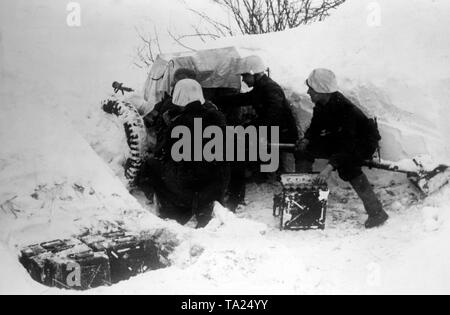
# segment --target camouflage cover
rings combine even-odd
[[[232,47],[174,54],[163,54],[158,56],[151,69],[144,87],[144,98],[147,102],[148,106],[144,114],[144,116],[150,112],[154,105],[161,101],[165,94],[169,94],[175,71],[181,68],[186,68],[194,70],[197,74],[198,80],[203,88],[211,89],[212,88],[227,88],[241,90],[241,79],[238,73],[238,69],[241,58],[236,48]]]

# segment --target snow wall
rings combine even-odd
[[[312,105],[306,93],[305,80],[314,68],[330,68],[337,74],[341,91],[369,114],[378,117],[382,134],[382,155],[384,159],[396,161],[424,154],[430,155],[441,162],[450,162],[450,147],[446,137],[450,132],[448,102],[450,98],[450,37],[447,32],[450,27],[450,2],[443,0],[430,1],[424,0],[403,0],[389,1],[349,0],[325,21],[279,33],[222,39],[197,48],[236,46],[242,55],[258,54],[265,60],[273,78],[287,88],[290,97],[306,125],[312,111]]]

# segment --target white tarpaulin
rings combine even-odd
[[[186,68],[194,70],[197,74],[197,79],[203,88],[231,88],[240,90],[241,86],[241,79],[238,73],[238,68],[240,60],[240,56],[236,48],[232,47],[174,54],[159,55],[153,65],[145,84],[144,97],[147,102],[148,109],[147,114],[155,104],[161,101],[165,93],[169,94],[173,76],[176,70],[182,68]]]

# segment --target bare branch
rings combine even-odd
[[[221,7],[231,21],[225,23],[214,19],[206,13],[192,8],[189,10],[200,18],[199,24],[192,26],[193,32],[190,34],[176,35],[169,30],[167,31],[169,36],[180,46],[190,51],[197,51],[186,44],[185,39],[197,38],[203,42],[229,36],[234,36],[238,34],[260,34],[272,32],[276,32],[323,20],[330,15],[330,12],[343,4],[347,0],[209,0]],[[142,43],[140,47],[137,48],[135,65],[140,68],[149,68],[155,60],[157,55],[162,53],[159,39],[159,35],[155,27],[152,34],[145,35],[136,28],[136,31]]]
[[[235,35],[230,26],[226,25],[223,23],[213,20],[211,17],[204,13],[196,10],[194,9],[190,9],[190,11],[197,15],[205,22],[211,26],[216,32],[218,37],[232,36]]]
[[[161,53],[162,51],[159,40],[158,32],[155,27],[154,31],[154,35],[148,34],[147,36],[143,35],[141,31],[136,27],[135,28],[136,32],[142,43],[141,46],[136,48],[136,59],[133,64],[139,68],[143,69],[144,68],[149,68],[153,64],[155,60],[157,55]]]
[[[167,31],[170,37],[179,45],[184,48],[193,52],[196,52],[196,50],[191,47],[190,47],[186,45],[182,42],[182,37],[184,36],[178,37],[176,36],[169,30]]]
[[[241,34],[257,34],[275,32],[322,20],[329,16],[331,10],[335,9],[347,0],[249,0],[210,0],[219,5],[227,12],[231,13],[234,18],[236,26]],[[219,35],[224,36],[226,34],[233,35],[236,31],[232,28],[212,19],[203,12],[192,10],[196,14],[205,21],[213,26]]]

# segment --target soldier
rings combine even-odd
[[[171,138],[172,130],[180,126],[187,127],[194,135],[194,120],[201,117],[204,128],[211,126],[218,126],[225,129],[226,125],[225,117],[213,106],[205,101],[200,84],[192,79],[185,79],[178,82],[173,92],[173,108],[167,112],[166,119],[168,124],[167,139],[164,143],[163,155],[160,159],[154,158],[146,162],[142,168],[143,176],[149,178],[161,206],[160,213],[161,217],[177,220],[181,224],[186,224],[194,215],[197,220],[199,228],[206,226],[211,218],[215,200],[222,202],[229,180],[229,168],[226,162],[186,161],[175,161],[171,155],[172,147],[177,140]]]
[[[238,72],[248,87],[253,88],[250,92],[231,96],[224,97],[223,100],[226,106],[237,108],[238,107],[251,106],[254,110],[257,117],[250,122],[248,120],[244,126],[253,125],[258,126],[279,127],[280,139],[280,143],[295,143],[299,140],[296,122],[284,92],[282,88],[274,81],[265,74],[266,68],[263,62],[259,56],[249,56],[241,61]],[[235,162],[232,166],[231,184],[229,188],[230,196],[228,205],[233,212],[239,204],[245,204],[245,176],[246,164]],[[280,171],[287,173],[295,173],[295,158],[293,154],[288,152],[281,152],[280,157]]]
[[[338,91],[336,76],[332,71],[325,69],[315,69],[307,79],[308,93],[315,106],[311,124],[304,137],[299,143],[297,156],[298,162],[298,170],[304,172],[310,172],[315,159],[328,159],[329,163],[319,176],[319,182],[326,182],[332,172],[336,169],[342,179],[350,183],[364,204],[369,217],[365,224],[366,229],[377,227],[385,223],[389,218],[380,201],[374,192],[370,183],[361,168],[364,160],[372,159],[381,138],[374,120],[370,119],[357,107]]]
[[[266,68],[263,62],[259,56],[250,56],[242,60],[239,72],[247,86],[253,88],[250,92],[237,95],[228,98],[229,103],[235,106],[247,106],[251,105],[255,110],[257,117],[253,124],[257,126],[279,127],[280,137],[280,143],[295,143],[299,140],[296,121],[294,117],[289,103],[282,88],[273,80],[264,73]],[[281,170],[286,173],[295,173],[295,159],[293,154],[288,152],[281,152]]]

